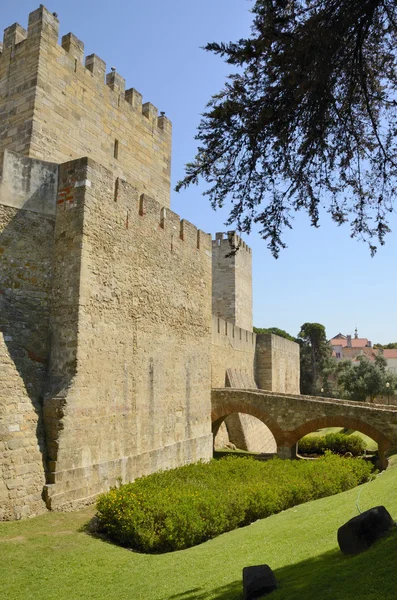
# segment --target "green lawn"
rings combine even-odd
[[[88,535],[81,529],[94,512],[93,508],[75,513],[62,514],[52,513],[26,521],[0,524],[0,598],[6,600],[209,600],[241,600],[241,571],[244,566],[267,563],[275,570],[281,587],[270,596],[274,600],[395,600],[397,584],[397,531],[362,555],[346,558],[337,549],[336,532],[338,527],[357,513],[356,503],[358,496],[361,511],[382,503],[397,518],[397,457],[393,457],[390,467],[373,481],[342,494],[301,505],[238,530],[222,535],[199,546],[178,552],[160,555],[137,554]]]

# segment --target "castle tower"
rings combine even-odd
[[[212,243],[212,263],[213,267],[212,306],[213,314],[243,329],[251,331],[253,326],[252,319],[252,255],[251,250],[233,231],[227,234],[217,233],[216,238]],[[233,247],[238,247],[237,252],[233,253]]]
[[[133,88],[126,90],[124,78],[113,69],[106,75],[106,63],[93,53],[84,59],[84,43],[71,33],[64,35],[58,45],[59,20],[42,5],[29,15],[27,31],[17,23],[5,29],[3,42],[0,46],[0,153],[7,149],[41,160],[60,163],[86,156],[98,162],[124,180],[131,182],[136,188],[156,199],[165,207],[170,205],[171,123],[164,115],[158,116],[157,108],[148,102],[142,105],[142,95]]]
[[[88,504],[122,477],[126,482],[151,472],[211,458],[213,437],[211,431],[211,237],[169,210],[170,182],[171,123],[133,89],[125,90],[125,80],[112,68],[105,81],[106,64],[94,54],[83,60],[84,46],[73,34],[67,34],[58,45],[58,18],[41,6],[30,14],[27,31],[17,24],[6,29],[0,51],[0,498],[0,520],[36,515],[46,508],[61,510]]]

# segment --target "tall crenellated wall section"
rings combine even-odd
[[[252,331],[252,255],[251,248],[234,232],[216,233],[216,239],[212,242],[213,280],[213,297],[212,306],[213,314],[245,330]]]
[[[47,505],[51,508],[67,508],[91,501],[120,477],[127,481],[151,472],[211,457],[212,445],[210,414],[211,280],[211,238],[150,197],[141,194],[130,184],[119,179],[115,182],[112,173],[89,158],[63,164],[60,169],[55,236],[52,307],[50,320],[52,335],[48,385],[44,406],[48,459]]]
[[[57,197],[39,197],[53,188],[46,179],[53,176],[54,165],[10,153],[2,168],[7,190],[15,190],[0,206],[0,399],[1,518],[19,518],[43,511],[43,485],[49,509],[69,509],[92,501],[96,496],[122,477],[125,481],[158,470],[212,457],[212,440],[210,416],[211,366],[211,237],[137,189],[87,157],[61,165],[57,179]],[[34,190],[26,201],[19,194],[21,189],[29,190],[23,176],[36,172]],[[36,187],[40,171],[43,185]],[[18,163],[22,180],[17,180]]]
[[[125,90],[125,80],[113,69],[106,75],[106,63],[94,54],[87,56],[84,63],[84,44],[72,34],[63,35],[61,46],[58,42],[59,23],[57,17],[42,6],[30,14],[27,31],[17,23],[5,30],[2,51],[0,55],[0,152],[6,148],[34,158],[60,163],[83,156],[89,156],[142,191],[154,197],[164,206],[170,206],[171,122],[149,102],[142,104],[142,95],[133,88]]]
[[[84,59],[84,44],[69,32],[58,44],[59,26],[57,16],[41,6],[29,15],[27,31],[17,23],[6,29],[0,54],[0,520],[29,516],[44,511],[43,492],[49,509],[67,509],[91,502],[120,477],[124,480],[212,456],[211,411],[211,387],[255,387],[254,375],[276,392],[279,385],[290,385],[283,375],[295,369],[299,354],[272,341],[269,347],[261,346],[252,331],[252,251],[234,232],[216,234],[216,241],[170,210],[171,122],[132,88],[125,91],[125,80],[113,69],[106,75],[106,64],[94,53]],[[239,431],[246,441],[263,436],[252,416],[238,416]]]
[[[238,372],[247,381],[253,382],[249,387],[256,387],[254,380],[255,346],[256,348],[256,334],[251,331],[244,330],[214,315],[212,317],[212,345],[211,349],[212,357],[211,361],[212,373],[211,379],[213,388],[221,388],[230,385],[228,381],[228,370]]]

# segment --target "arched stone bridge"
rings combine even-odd
[[[284,394],[260,390],[241,390],[232,388],[212,389],[212,425],[214,437],[225,418],[232,413],[246,413],[259,419],[270,429],[276,441],[278,455],[283,458],[293,458],[296,454],[296,445],[300,438],[316,429],[335,426],[358,430],[378,442],[380,465],[383,469],[387,464],[385,453],[391,450],[397,450],[397,406],[379,405],[318,397]]]

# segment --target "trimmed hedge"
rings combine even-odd
[[[302,438],[299,442],[299,452],[305,454],[315,454],[322,455],[328,450],[337,454],[344,454],[349,452],[354,456],[358,456],[364,453],[366,446],[365,441],[357,435],[348,435],[341,433],[331,433],[324,436],[309,436]]]
[[[316,461],[288,461],[275,458],[266,462],[257,461],[252,458],[230,457],[208,463],[199,463],[164,472],[159,472],[113,489],[99,498],[97,504],[97,512],[100,530],[120,544],[144,552],[164,552],[183,549],[196,545],[223,533],[307,501],[341,492],[369,480],[372,466],[360,459],[343,459],[330,453]]]

